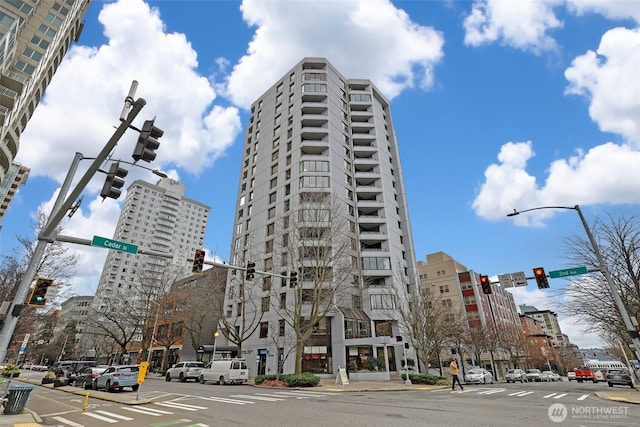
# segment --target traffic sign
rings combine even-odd
[[[524,271],[519,271],[521,272],[517,272],[511,273],[511,277],[515,287],[527,286],[527,281]]]
[[[583,267],[577,267],[561,270],[549,271],[549,278],[559,278],[584,274],[588,273],[587,267],[581,266]]]
[[[128,243],[110,239],[98,236],[94,236],[90,245],[94,246],[101,247],[113,250],[135,254],[137,254],[138,250],[138,246]]]
[[[511,287],[515,286],[514,285],[511,274],[507,273],[508,274],[499,274],[498,277],[498,281],[503,288]]]

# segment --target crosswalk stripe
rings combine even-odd
[[[305,399],[310,397],[311,396],[307,396],[301,393],[293,392],[274,392],[275,395],[289,396],[298,398],[299,399]]]
[[[224,398],[212,397],[204,397],[201,399],[203,399],[225,403],[237,404],[241,405],[248,404],[252,404],[256,402],[241,400],[237,400]],[[236,396],[232,396],[230,397],[234,397]]]
[[[51,418],[63,423],[68,425],[72,427],[84,427],[84,425],[82,424],[76,423],[72,421],[59,416],[55,416]]]
[[[142,409],[131,407],[123,407],[120,409],[122,409],[143,414],[147,415],[156,416],[160,416],[164,415],[173,414],[173,412],[164,411],[148,408]]]
[[[109,418],[96,414],[89,412],[83,412],[83,416],[84,415],[103,421],[104,421],[108,423],[116,423],[119,421]]]
[[[563,393],[561,394],[560,394],[554,397],[554,399],[558,399],[567,395],[567,393]]]
[[[590,395],[586,394],[581,396],[576,400],[584,400]]]
[[[482,395],[486,394],[486,395],[490,394],[494,394],[506,391],[506,389],[490,389],[492,390],[481,391],[483,392],[479,392],[476,394]]]
[[[517,391],[519,392],[511,393],[510,392],[509,396],[516,396],[521,397],[530,394],[535,393],[532,391]]]
[[[279,401],[286,400],[280,397],[272,397],[271,395],[265,394],[266,395],[259,394],[255,394],[253,395],[232,395],[232,397],[260,400],[265,401]]]
[[[121,415],[109,412],[102,410],[96,410],[95,412],[108,416],[109,416],[127,421],[131,421],[135,419],[128,417]]]
[[[552,393],[550,394],[549,394],[545,396],[542,397],[546,399],[547,398],[548,398],[552,397],[558,393]]]
[[[165,402],[153,402],[157,405],[186,410],[191,411],[196,411],[200,409],[209,409],[206,407],[199,406],[184,404],[180,403],[171,401],[167,401]]]

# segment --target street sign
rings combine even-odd
[[[30,334],[26,333],[25,336],[21,346],[19,350],[19,354],[24,354],[28,341],[30,337]]]
[[[511,273],[511,277],[515,287],[527,286],[527,280],[524,272],[522,270],[521,272],[517,272]]]
[[[138,246],[128,243],[110,239],[98,236],[94,236],[91,243],[92,246],[100,247],[118,251],[125,252],[133,254],[137,254],[138,250]]]
[[[514,285],[511,274],[507,273],[508,274],[499,274],[498,277],[498,281],[503,288],[511,287],[515,286]]]
[[[576,267],[568,269],[552,271],[549,271],[549,278],[559,278],[584,274],[588,273],[587,267],[581,266],[583,267]]]

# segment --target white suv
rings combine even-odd
[[[167,382],[171,381],[173,379],[179,379],[179,381],[184,382],[189,379],[192,379],[198,381],[200,376],[201,371],[204,367],[204,364],[202,362],[190,361],[182,362],[176,364],[171,368],[167,370],[165,378]]]

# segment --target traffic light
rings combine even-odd
[[[27,305],[32,306],[44,306],[46,303],[46,298],[45,298],[48,288],[53,285],[53,279],[40,277],[36,279],[36,283],[30,295],[28,300]]]
[[[129,172],[125,169],[120,167],[119,162],[115,162],[111,164],[111,165],[101,192],[100,195],[103,199],[108,198],[118,199],[121,194],[121,189],[125,184],[124,177],[126,177]]]
[[[246,273],[245,277],[247,281],[252,281],[255,277],[255,267],[256,265],[254,261],[250,260],[246,262]]]
[[[135,161],[142,160],[146,162],[150,162],[154,160],[156,156],[155,150],[159,147],[160,144],[158,140],[164,133],[164,131],[154,126],[154,120],[146,120],[143,125],[136,145],[132,156]]]
[[[543,267],[533,268],[533,272],[539,289],[543,289],[548,288],[550,287],[548,281],[547,276]]]
[[[204,263],[205,255],[205,251],[202,249],[196,249],[194,255],[192,266],[192,273],[195,274],[202,274]]]
[[[480,275],[480,283],[484,294],[490,294],[492,293],[492,289],[490,284],[489,277],[486,275]]]
[[[297,287],[298,275],[297,271],[290,271],[289,274],[289,287],[291,288],[295,288]]]

